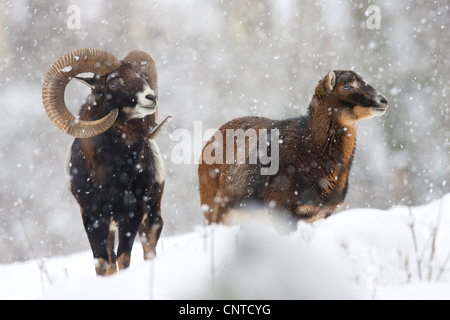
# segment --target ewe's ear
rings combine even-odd
[[[334,72],[332,71],[330,71],[325,79],[325,86],[327,90],[327,91],[331,92],[333,89],[336,83],[336,76]]]

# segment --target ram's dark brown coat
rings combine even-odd
[[[45,111],[53,123],[63,131],[75,137],[68,154],[66,165],[70,190],[80,206],[82,218],[95,261],[97,275],[109,275],[129,266],[131,253],[135,238],[138,233],[143,247],[144,259],[150,259],[156,255],[156,247],[163,225],[161,213],[161,200],[165,183],[165,172],[164,163],[154,138],[164,122],[157,126],[158,99],[157,72],[152,56],[143,51],[137,50],[131,51],[123,61],[100,49],[83,48],[68,52],[57,60],[48,71],[43,84],[43,99]],[[81,108],[78,120],[66,107],[64,97],[65,87],[75,77],[93,89],[86,102]],[[88,72],[95,74],[90,78],[81,78],[76,75]],[[118,236],[117,254],[115,250],[115,234]]]

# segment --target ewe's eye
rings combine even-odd
[[[344,90],[350,90],[348,89],[353,88],[349,85],[346,85],[341,88]]]

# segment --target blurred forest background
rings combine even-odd
[[[157,141],[165,158],[167,171],[166,190],[163,198],[164,236],[188,231],[203,222],[199,204],[196,160],[192,155],[192,164],[175,165],[171,159],[172,148],[180,141],[172,141],[170,134],[180,127],[194,133],[194,121],[202,121],[203,130],[219,127],[222,123],[237,116],[256,115],[279,119],[304,114],[317,82],[332,69],[352,69],[386,96],[390,106],[385,116],[359,122],[357,148],[345,208],[366,207],[385,209],[408,203],[403,182],[407,179],[412,205],[424,204],[450,191],[450,35],[450,1],[408,0],[404,1],[312,0],[188,0],[111,1],[65,0],[58,1],[1,0],[0,7],[0,159],[0,263],[63,254],[90,248],[82,226],[78,205],[67,190],[64,165],[66,152],[72,139],[54,127],[46,117],[41,100],[42,81],[51,64],[64,53],[80,47],[102,48],[122,59],[132,49],[143,49],[154,56],[159,74],[160,118],[170,114],[175,119],[164,128]],[[90,91],[80,85],[70,83],[67,94],[70,109],[76,113]],[[380,29],[370,27],[371,12],[365,12],[371,4],[379,7]]]

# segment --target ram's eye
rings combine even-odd
[[[119,83],[116,81],[114,81],[109,84],[110,88],[114,89],[118,87],[119,87]]]
[[[341,88],[344,90],[348,90],[352,88],[350,85],[346,85]]]

